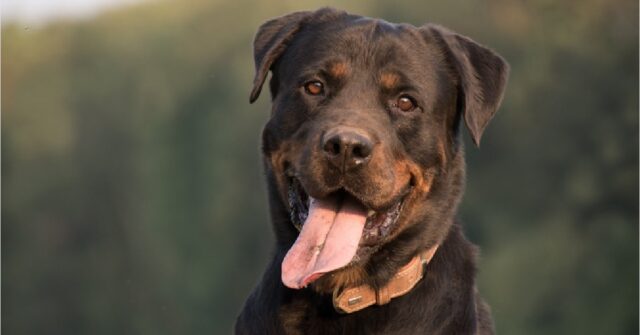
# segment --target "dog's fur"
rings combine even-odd
[[[464,121],[474,142],[479,145],[481,134],[501,103],[509,69],[507,63],[497,54],[467,38],[439,26],[428,24],[418,28],[405,24],[394,24],[326,8],[311,12],[297,12],[268,21],[259,28],[254,44],[256,72],[251,101],[256,100],[269,71],[273,74],[270,83],[273,105],[271,117],[263,132],[264,164],[267,178],[272,222],[276,238],[275,252],[262,280],[249,297],[236,323],[236,334],[492,334],[493,328],[489,308],[477,294],[474,281],[476,249],[464,236],[454,217],[463,192],[465,176],[464,155],[459,126]],[[281,262],[299,234],[290,220],[287,192],[289,172],[295,174],[309,195],[319,199],[338,189],[347,190],[369,208],[380,209],[397,200],[403,187],[411,185],[395,229],[375,246],[360,247],[358,261],[319,279],[307,288],[296,290],[285,287],[281,281]],[[425,270],[425,277],[408,293],[382,306],[372,306],[351,314],[339,314],[332,306],[331,293],[335,288],[365,284],[377,289],[386,284],[399,269],[418,253],[437,244],[439,249]],[[338,171],[323,159],[320,142],[325,133],[345,126],[367,135],[375,145],[367,165],[351,172]],[[398,109],[396,102],[400,94],[410,94],[417,107],[407,112]],[[313,96],[304,90],[305,83],[315,79],[322,81],[325,92]]]

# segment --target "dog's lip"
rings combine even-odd
[[[375,247],[379,246],[391,236],[393,236],[393,232],[399,227],[399,221],[402,215],[405,205],[407,199],[410,195],[413,187],[411,185],[407,185],[399,192],[385,209],[377,212],[368,219],[360,244],[361,247]]]
[[[370,201],[364,198],[357,192],[348,186],[336,186],[328,188],[321,193],[310,193],[303,180],[294,172],[285,171],[285,175],[288,183],[287,188],[289,188],[293,185],[299,185],[306,196],[310,198],[320,199],[325,198],[339,192],[344,192],[356,199],[370,211],[373,211],[377,213],[388,211],[392,207],[409,195],[412,191],[414,183],[410,182],[403,186],[400,191],[384,203],[374,204]]]

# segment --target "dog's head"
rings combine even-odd
[[[268,21],[260,27],[254,42],[256,73],[250,100],[255,102],[270,69],[272,73],[270,84],[273,103],[271,117],[263,132],[263,150],[271,197],[272,214],[279,247],[288,250],[282,265],[283,283],[292,288],[301,288],[312,282],[320,289],[369,281],[374,285],[382,284],[396,268],[418,251],[441,242],[448,230],[463,189],[464,165],[458,129],[462,119],[476,144],[500,104],[507,79],[508,65],[499,55],[467,38],[435,25],[416,27],[357,16],[330,9],[323,9],[313,12],[297,12]]]

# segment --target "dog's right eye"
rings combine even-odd
[[[319,81],[311,81],[309,82],[308,82],[304,85],[305,91],[307,94],[315,96],[320,95],[324,93],[324,88],[323,84]]]
[[[405,96],[401,96],[397,101],[397,103],[396,103],[398,107],[401,111],[406,112],[412,111],[415,107],[415,104],[411,97]]]

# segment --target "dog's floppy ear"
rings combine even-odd
[[[458,34],[438,25],[428,24],[423,27],[436,42],[441,45],[447,57],[452,61],[452,65],[458,76],[458,84],[462,94],[462,110],[466,125],[476,146],[479,146],[481,136],[485,128],[498,109],[503,97],[509,73],[509,65],[504,59],[493,51],[464,36]]]
[[[294,36],[300,29],[302,21],[310,16],[313,12],[307,11],[293,13],[272,19],[261,25],[254,40],[255,78],[254,76],[253,87],[250,96],[250,102],[252,103],[259,97],[263,84],[272,65],[284,51],[288,43],[292,40]]]

